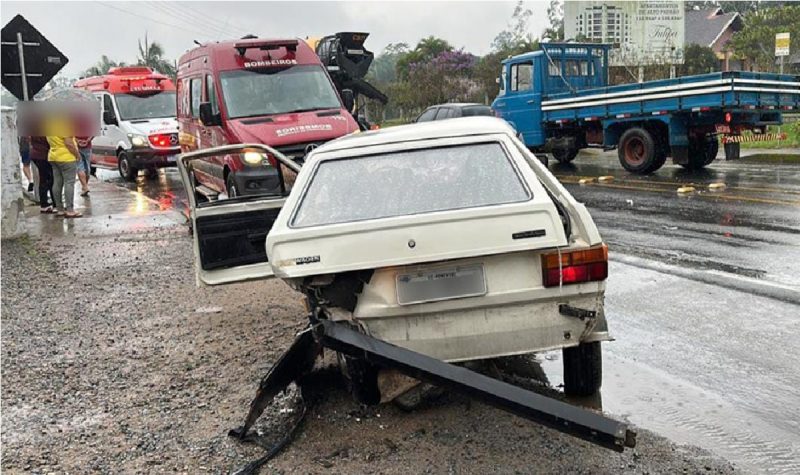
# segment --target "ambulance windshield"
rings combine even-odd
[[[220,77],[223,94],[229,118],[237,118],[327,109],[341,108],[340,102],[330,81],[321,67],[317,65],[299,65],[288,68],[270,68],[254,70],[238,70],[221,72]]]
[[[115,96],[121,120],[139,120],[159,118],[167,118],[176,116],[176,93],[170,91],[147,95],[116,94]]]

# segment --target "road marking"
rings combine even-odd
[[[677,193],[682,194],[694,193],[695,189],[693,186],[683,186],[676,189]]]
[[[789,190],[777,188],[765,187],[732,186],[728,187],[726,184],[726,188],[729,192],[734,190],[741,191],[764,192],[770,193],[800,195],[800,190]],[[652,180],[638,180],[616,179],[615,181],[622,183],[630,183],[637,184],[641,183],[653,185],[669,187],[670,189],[677,184],[673,182],[669,182]],[[574,177],[573,175],[555,175],[560,181],[565,182]],[[696,184],[690,184],[692,183],[684,185],[699,186]]]
[[[614,177],[612,176],[602,176],[598,177],[598,179],[599,182],[609,182],[614,180]]]
[[[708,185],[708,189],[712,191],[718,190],[722,190],[726,188],[726,184],[724,183],[712,183]]]

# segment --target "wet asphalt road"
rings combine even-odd
[[[604,346],[604,384],[600,399],[579,402],[600,407],[678,442],[701,446],[733,462],[746,471],[778,473],[800,473],[800,373],[796,365],[800,349],[800,278],[795,268],[800,262],[800,158],[786,155],[729,162],[718,161],[705,171],[690,173],[669,164],[650,177],[629,176],[618,165],[615,152],[592,152],[583,153],[570,165],[551,164],[550,169],[589,210],[609,244],[612,257],[606,306],[611,332],[618,340]],[[176,170],[170,168],[155,178],[139,177],[136,183],[123,183],[115,173],[99,171],[100,178],[118,185],[127,212],[185,211],[185,196]],[[551,353],[540,358],[553,387],[561,382],[559,353]],[[594,179],[610,175],[613,180],[580,185],[580,179]],[[679,195],[677,187],[693,185],[695,191]],[[709,185],[723,182],[726,188],[711,192]]]

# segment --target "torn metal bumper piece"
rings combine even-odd
[[[298,336],[293,345],[281,358],[262,381],[256,398],[253,402],[244,427],[234,433],[242,438],[275,395],[292,381],[299,379],[309,371],[321,347],[326,347],[356,358],[360,358],[385,368],[392,368],[414,378],[461,392],[491,405],[552,428],[613,450],[621,452],[626,447],[635,447],[636,435],[626,424],[602,415],[486,376],[463,367],[454,365],[386,342],[361,333],[344,324],[326,320],[319,320]]]

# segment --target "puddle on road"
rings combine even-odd
[[[788,474],[800,474],[800,434],[793,434],[774,426],[767,421],[731,404],[715,394],[674,378],[669,375],[633,361],[617,357],[605,347],[603,352],[604,378],[600,396],[588,400],[568,398],[571,403],[597,408],[600,404],[606,414],[624,418],[639,427],[652,431],[677,443],[698,446],[732,462],[745,471]],[[552,387],[558,387],[564,382],[560,352],[549,352],[536,359],[540,362]]]

